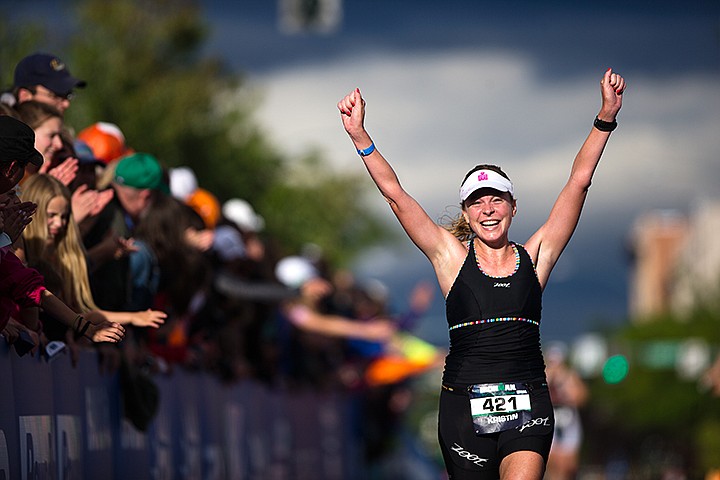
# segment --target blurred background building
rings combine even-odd
[[[637,322],[646,321],[656,315],[666,313],[684,314],[697,305],[711,303],[720,288],[720,243],[717,238],[717,233],[720,229],[720,200],[706,200],[697,204],[688,215],[675,210],[656,210],[645,213],[637,218],[632,228],[630,244],[632,259],[629,289],[629,315]]]

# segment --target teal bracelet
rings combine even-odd
[[[373,141],[370,146],[365,149],[357,149],[357,153],[361,156],[363,157],[369,155],[373,152],[375,151],[375,146]]]

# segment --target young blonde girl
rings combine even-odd
[[[95,304],[91,293],[86,256],[79,230],[71,212],[71,194],[68,188],[55,178],[45,174],[36,174],[27,179],[22,188],[22,199],[38,204],[34,220],[23,233],[23,245],[21,249],[27,265],[42,264],[49,265],[61,280],[58,295],[70,306],[82,312],[99,311],[110,321],[122,324],[131,324],[141,327],[160,327],[167,315],[160,311],[150,310],[135,312],[113,312],[100,310]]]

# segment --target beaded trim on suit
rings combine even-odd
[[[452,330],[464,327],[469,326],[488,323],[503,322],[514,321],[520,321],[530,323],[539,326],[539,322],[529,319],[513,317],[501,317],[499,318],[485,319],[471,322],[467,322],[455,325],[449,328],[449,330]]]

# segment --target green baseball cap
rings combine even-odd
[[[168,189],[163,180],[163,170],[157,159],[152,155],[147,153],[137,152],[126,157],[120,160],[116,168],[115,173],[114,180],[117,184],[132,187],[138,189],[146,189],[167,191]]]

